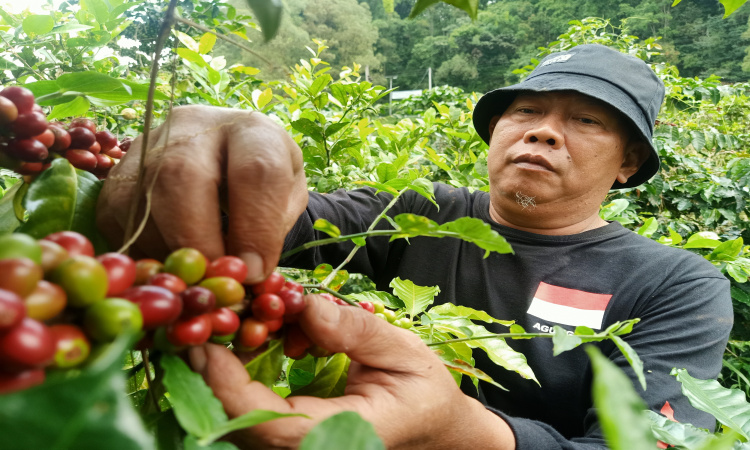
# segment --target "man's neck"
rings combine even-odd
[[[567,214],[561,214],[557,209],[554,214],[547,212],[543,206],[515,206],[508,209],[497,208],[490,202],[489,211],[491,219],[502,225],[528,232],[544,235],[573,235],[605,226],[609,223],[600,218],[597,211],[589,214],[584,214],[579,211],[571,211]]]

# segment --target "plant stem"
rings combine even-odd
[[[329,238],[312,241],[306,243],[282,254],[280,259],[284,259],[302,251],[319,246],[333,243],[344,242],[359,237],[384,236],[391,236],[398,233],[398,230],[383,230],[379,231],[367,231],[348,235],[344,235],[333,238]]]
[[[161,412],[160,407],[158,401],[154,392],[154,388],[153,381],[151,378],[151,366],[148,354],[148,350],[142,351],[143,362],[145,370],[145,381],[146,379],[148,393],[156,412]]]
[[[140,158],[136,186],[136,191],[131,203],[124,235],[126,241],[131,240],[134,236],[135,223],[140,203],[140,192],[145,174],[145,162],[150,132],[153,116],[154,99],[156,86],[156,81],[159,69],[159,60],[174,21],[174,11],[178,0],[170,0],[161,29],[156,42],[150,76],[150,82],[145,113],[144,128],[142,139],[142,145],[140,151]],[[145,211],[143,221],[147,220],[149,212]],[[121,252],[127,253],[127,246]]]
[[[554,338],[554,333],[502,333],[500,334],[472,337],[452,339],[444,341],[429,343],[425,344],[428,346],[436,346],[446,344],[465,342],[477,340],[504,338],[522,339],[539,337]]]
[[[302,287],[309,289],[315,289],[324,291],[336,297],[341,299],[352,306],[362,307],[359,304],[359,303],[336,291],[325,286],[317,284],[303,284]]]

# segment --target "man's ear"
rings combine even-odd
[[[490,137],[491,137],[497,124],[501,117],[501,115],[496,115],[494,116],[493,116],[490,122],[489,127]]]
[[[648,158],[650,150],[646,143],[639,141],[633,141],[628,144],[628,148],[626,148],[625,153],[621,167],[616,179],[622,184],[626,183],[629,178],[634,175]]]

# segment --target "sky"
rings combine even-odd
[[[0,0],[0,5],[3,9],[12,13],[18,13],[26,9],[27,9],[34,13],[46,13],[44,6],[48,5],[48,0]],[[52,0],[55,6],[61,4],[63,0]]]

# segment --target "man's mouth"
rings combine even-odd
[[[545,170],[554,172],[555,171],[552,165],[547,159],[540,155],[526,154],[517,156],[512,162],[520,167],[535,170]]]

